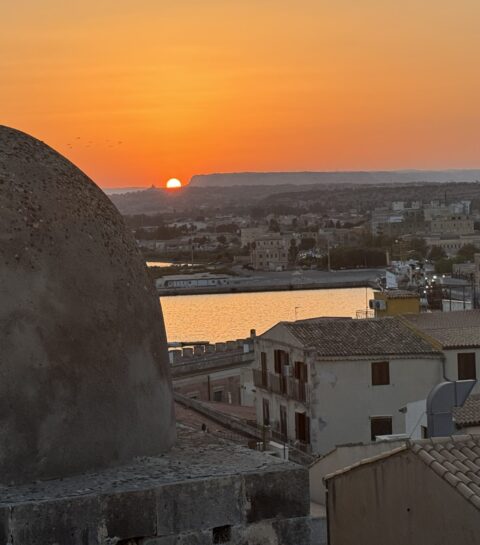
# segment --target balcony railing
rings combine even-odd
[[[310,402],[310,387],[308,383],[294,378],[272,373],[266,373],[259,369],[253,369],[253,373],[254,385],[267,391],[290,398],[308,405]]]

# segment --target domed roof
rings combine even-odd
[[[61,476],[121,463],[139,455],[155,455],[170,448],[175,438],[175,421],[165,332],[159,301],[134,240],[113,204],[89,178],[65,158],[43,143],[19,131],[0,126],[0,483],[16,483]]]

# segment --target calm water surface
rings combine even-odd
[[[373,291],[368,288],[354,288],[350,289],[329,289],[296,291],[180,296],[165,296],[160,298],[163,310],[168,341],[189,341],[202,340],[214,342],[247,337],[252,329],[256,329],[257,334],[261,334],[279,321],[301,319],[323,316],[348,316],[355,317],[357,310],[365,310],[367,300],[373,297]]]

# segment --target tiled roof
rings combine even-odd
[[[437,341],[445,348],[463,348],[480,347],[480,310],[467,310],[465,311],[442,312],[422,313],[417,315],[409,314],[404,316],[415,328],[425,333]]]
[[[480,435],[459,435],[450,437],[435,438],[415,441],[407,441],[407,445],[392,450],[371,458],[365,459],[348,467],[344,468],[324,477],[324,482],[335,478],[358,468],[381,461],[406,452],[410,452],[416,455],[433,471],[453,487],[468,501],[480,510]]]
[[[461,495],[478,509],[480,509],[480,435],[464,435],[441,438],[436,438],[412,442],[410,449],[438,475],[458,491]]]
[[[322,318],[282,323],[304,346],[315,348],[319,357],[336,357],[388,355],[406,356],[411,355],[427,355],[438,354],[431,344],[413,332],[397,318],[393,317],[375,319],[329,318]]]
[[[480,394],[474,394],[469,396],[462,407],[455,407],[453,410],[453,416],[457,427],[461,428],[471,426],[480,425]]]
[[[383,292],[382,292],[386,297],[388,299],[403,299],[414,298],[418,299],[419,298],[419,294],[415,292],[404,290],[395,289],[393,290],[387,290]]]

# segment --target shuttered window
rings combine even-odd
[[[476,379],[476,360],[475,353],[458,353],[457,356],[458,376],[458,380],[472,380]]]
[[[372,385],[386,385],[390,384],[389,367],[389,361],[384,361],[382,362],[373,362],[371,365],[372,381]]]
[[[263,399],[263,424],[266,426],[270,425],[270,417],[269,406],[269,402],[267,399]]]
[[[296,361],[294,367],[294,375],[297,380],[304,382],[308,382],[308,378],[307,365],[303,362]]]
[[[286,352],[282,350],[276,349],[278,350],[274,350],[274,365],[275,373],[279,374],[283,374],[283,366],[289,364],[289,354]]]
[[[296,439],[304,443],[310,443],[310,420],[308,416],[304,413],[295,412],[296,435]]]
[[[371,417],[371,440],[375,441],[377,436],[382,435],[392,435],[392,417]]]

